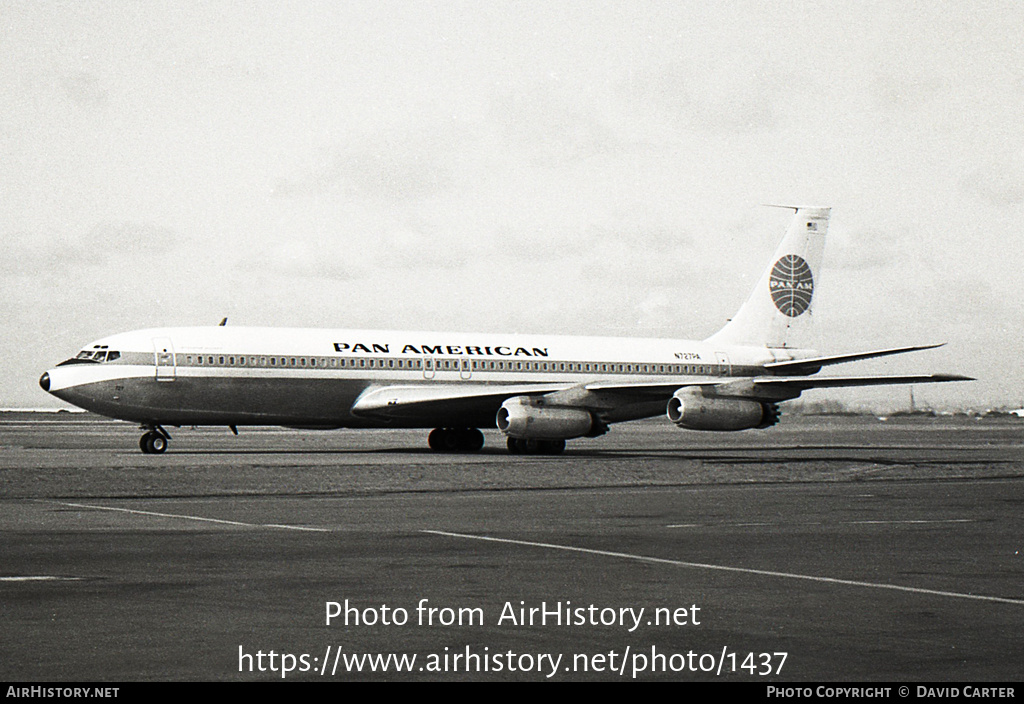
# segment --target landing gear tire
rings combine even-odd
[[[535,455],[539,454],[548,455],[555,455],[560,454],[564,451],[566,444],[565,439],[550,439],[550,440],[530,438],[510,438],[507,439],[507,447],[510,454],[514,454]]]
[[[161,434],[155,431],[149,431],[140,438],[140,448],[144,454],[160,454],[166,451],[168,445],[167,438]]]
[[[547,440],[544,454],[555,455],[560,454],[565,451],[566,443],[565,439],[556,439],[552,440]]]
[[[484,444],[484,435],[478,428],[435,428],[428,436],[428,445],[434,451],[451,453],[456,452],[474,452],[480,450]]]
[[[444,442],[445,430],[440,428],[435,428],[428,434],[428,446],[435,451],[444,451]]]

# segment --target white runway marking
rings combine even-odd
[[[1013,604],[1024,606],[1024,600],[990,596],[969,594],[880,583],[876,583],[782,572],[690,562],[610,551],[555,544],[519,540],[433,530],[424,530],[421,532],[442,536],[510,544],[619,558],[651,563],[710,570],[724,571],[852,586],[900,591],[973,600]]]
[[[330,529],[279,524],[259,524],[179,514],[172,514],[124,508],[55,501],[47,501],[47,502],[69,507],[120,512],[131,514],[205,522],[253,528],[268,528],[318,532],[332,532]]]
[[[0,577],[0,582],[17,582],[40,581],[77,581],[81,579],[77,577],[51,576],[44,575],[40,576],[14,576]]]
[[[753,527],[776,526],[795,526],[804,525],[808,526],[869,525],[904,525],[964,523],[977,522],[977,519],[956,518],[958,519],[929,519],[915,520],[911,519],[901,520],[863,520],[839,522],[810,521],[806,522],[757,522],[735,523],[687,524],[674,524],[665,526],[670,529],[681,528],[720,527]]]

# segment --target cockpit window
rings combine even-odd
[[[66,361],[60,364],[102,363],[115,361],[121,356],[119,351],[109,351],[105,349],[93,349],[89,350],[84,350],[80,352],[73,358]]]

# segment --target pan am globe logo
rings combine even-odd
[[[769,284],[772,300],[780,312],[790,317],[797,317],[807,310],[811,302],[813,291],[813,274],[807,262],[799,256],[790,254],[779,259],[772,268],[769,279]]]

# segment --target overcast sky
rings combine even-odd
[[[60,406],[36,385],[40,373],[102,335],[151,326],[215,324],[226,315],[232,325],[395,328],[705,338],[737,310],[770,257],[791,216],[762,203],[831,205],[834,213],[816,302],[819,351],[830,353],[944,341],[946,348],[835,371],[966,373],[979,382],[918,387],[917,402],[942,407],[1024,406],[1022,268],[1024,264],[1024,7],[1018,2],[383,2],[10,2],[0,2],[0,407]],[[906,387],[819,391],[804,396],[896,408],[908,404]]]

